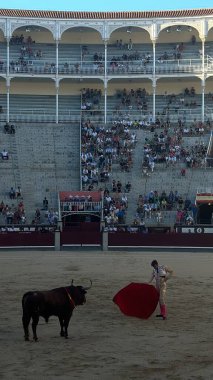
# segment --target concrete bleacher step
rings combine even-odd
[[[21,186],[28,223],[33,220],[36,208],[42,208],[42,202],[45,195],[49,200],[49,206],[55,209],[58,209],[58,191],[71,190],[79,190],[80,154],[80,134],[79,125],[75,126],[65,125],[35,125],[21,124],[17,126],[15,135],[8,135],[2,134],[5,147],[10,146],[8,149],[11,154],[11,159],[6,162],[0,162],[0,167],[6,175],[2,183],[2,191],[0,197],[3,196],[4,200],[8,200],[9,190],[11,186]]]

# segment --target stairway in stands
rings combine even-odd
[[[79,190],[80,156],[80,138],[79,125],[31,125],[22,124],[16,128],[16,133],[14,137],[15,141],[13,146],[14,158],[16,163],[14,165],[20,178],[19,182],[21,185],[23,197],[27,218],[27,222],[31,222],[34,216],[36,208],[42,209],[42,202],[45,196],[49,202],[49,207],[58,211],[58,191]],[[46,214],[43,211],[42,216]],[[43,217],[42,221],[45,222]]]
[[[18,161],[17,152],[16,148],[15,135],[11,134],[4,134],[4,127],[2,123],[0,126],[0,153],[4,148],[8,152],[9,156],[9,160],[3,160],[0,156],[0,171],[1,175],[0,190],[0,202],[2,201],[9,206],[12,206],[16,207],[19,201],[15,199],[14,200],[10,200],[9,193],[12,186],[15,190],[19,186],[21,186],[21,181]],[[5,219],[1,213],[0,218],[0,224],[5,224]]]

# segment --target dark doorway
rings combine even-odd
[[[81,229],[92,230],[99,230],[100,232],[100,217],[99,215],[89,214],[68,214],[70,215],[66,215],[63,219],[63,229],[67,229],[65,228],[72,229],[78,229],[83,230]]]
[[[197,222],[199,224],[210,224],[212,223],[213,205],[213,204],[208,203],[210,204],[205,204],[199,205],[198,209],[198,213]]]

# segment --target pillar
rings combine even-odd
[[[58,75],[58,68],[59,70],[58,64],[59,66],[58,57],[58,48],[59,42],[60,41],[56,40],[56,75]]]
[[[60,243],[60,229],[56,229],[55,232],[55,251],[60,251],[61,248]]]
[[[104,122],[106,125],[107,121],[107,85],[108,84],[104,83],[104,102],[105,106],[104,113]]]
[[[201,115],[201,119],[202,123],[204,123],[205,117],[205,80],[202,80],[201,87],[202,85],[202,106]]]
[[[205,38],[202,38],[202,71],[204,75],[205,67]]]
[[[102,231],[102,250],[104,251],[108,251],[108,231],[104,229]]]
[[[153,88],[153,120],[155,123],[156,115],[156,80],[153,80],[152,86]]]
[[[9,124],[10,118],[10,81],[7,77],[6,89],[7,87],[7,121]]]
[[[107,121],[107,40],[104,41],[105,47],[105,58],[104,75],[104,122],[106,125]]]
[[[9,49],[10,37],[8,37],[7,40],[7,76],[9,76],[10,72],[10,62],[9,53]]]
[[[153,75],[155,75],[155,69],[156,71],[155,67],[156,53],[156,43],[154,39],[153,44]]]
[[[104,63],[105,61],[104,71],[105,79],[107,75],[107,40],[104,41],[105,49],[105,60]]]
[[[56,112],[55,116],[56,124],[58,124],[58,117],[59,119],[58,112],[58,99],[59,89],[59,85],[56,81]]]

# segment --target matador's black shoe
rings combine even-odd
[[[159,314],[155,316],[158,318],[162,318],[164,320],[168,319],[166,318],[168,317],[161,315],[163,314]]]

